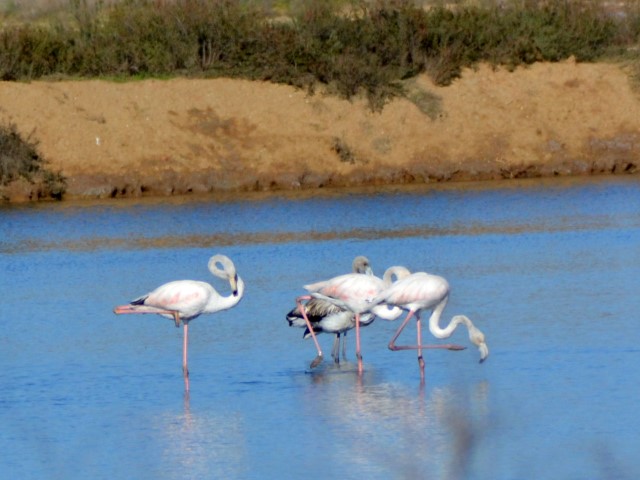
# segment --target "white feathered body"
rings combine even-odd
[[[187,280],[179,280],[164,284],[153,291],[131,302],[131,304],[178,312],[181,319],[187,321],[195,318],[204,313],[211,313],[230,308],[234,305],[223,305],[221,301],[222,297],[210,284],[201,281]],[[171,314],[160,314],[167,318],[174,318]]]
[[[116,314],[139,313],[153,313],[176,320],[176,326],[180,320],[187,322],[202,314],[213,313],[231,308],[237,304],[243,296],[244,290],[244,283],[241,278],[237,276],[235,267],[228,257],[221,255],[214,255],[209,262],[209,269],[213,275],[228,280],[231,288],[231,294],[227,296],[221,296],[210,283],[194,280],[184,280],[172,281],[162,285],[149,293],[137,298],[126,305],[117,306],[114,310]],[[223,265],[222,269],[218,268],[218,264]],[[177,312],[179,319],[175,317]]]
[[[433,308],[441,302],[448,296],[450,289],[448,282],[442,277],[422,272],[417,272],[400,279],[393,283],[375,298],[375,303],[384,303],[398,306],[406,310],[415,310],[429,309]]]
[[[372,300],[384,289],[385,285],[384,281],[377,277],[365,274],[352,273],[335,277],[331,279],[304,286],[305,289],[315,298],[323,299],[342,307],[357,313],[362,313],[368,311],[371,307]]]

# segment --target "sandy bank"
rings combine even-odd
[[[191,79],[157,80],[123,83],[96,81],[35,82],[27,83],[0,82],[0,120],[14,122],[20,132],[38,140],[40,153],[67,177],[69,198],[181,194],[191,192],[266,190],[481,179],[635,172],[640,164],[640,97],[621,66],[609,64],[577,64],[571,61],[555,64],[538,64],[511,72],[484,67],[466,72],[449,87],[436,87],[423,75],[408,85],[416,102],[400,98],[387,105],[381,113],[372,113],[363,100],[350,102],[322,94],[311,96],[287,86],[228,79],[195,80]],[[15,201],[29,196],[24,191],[12,194]]]

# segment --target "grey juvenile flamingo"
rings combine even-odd
[[[342,356],[346,359],[346,338],[347,332],[355,327],[355,315],[350,311],[340,307],[328,301],[316,298],[311,298],[305,303],[304,310],[315,334],[324,333],[334,333],[335,337],[331,354],[335,363],[339,363],[340,341],[342,335]],[[305,328],[303,339],[311,338],[311,332],[300,309],[297,305],[285,316],[290,326]],[[374,275],[368,258],[364,256],[357,256],[352,263],[353,272],[363,274]],[[367,325],[373,322],[375,316],[371,314],[363,314],[360,319],[361,325]]]
[[[384,319],[391,320],[401,315],[402,309],[395,307],[390,309],[385,305],[371,304],[372,300],[388,286],[388,282],[376,276],[358,273],[352,273],[335,277],[331,279],[303,286],[310,294],[296,298],[298,306],[304,317],[317,349],[318,355],[311,364],[312,368],[320,364],[323,358],[323,354],[315,336],[312,326],[306,314],[304,307],[301,302],[306,299],[315,298],[325,300],[337,306],[353,313],[355,317],[356,343],[356,356],[358,360],[358,372],[362,374],[363,368],[360,341],[360,330],[361,318],[364,314],[371,313]],[[385,273],[385,278],[390,280],[396,271],[398,277],[408,271],[403,267],[390,267]]]

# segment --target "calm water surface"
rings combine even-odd
[[[530,182],[335,194],[312,198],[264,196],[243,201],[183,200],[53,204],[0,208],[0,287],[3,309],[0,332],[0,469],[3,478],[28,479],[318,478],[545,479],[638,478],[640,354],[638,326],[640,307],[640,180],[633,178],[565,182]],[[307,367],[316,354],[311,341],[302,341],[302,330],[288,327],[284,317],[304,284],[348,272],[354,255],[368,255],[377,274],[397,264],[446,276],[453,290],[444,318],[464,312],[485,332],[492,355],[481,366],[474,346],[462,352],[427,351],[427,383],[421,387],[415,352],[391,352],[385,347],[399,322],[377,321],[362,331],[365,374],[359,379],[351,360],[336,367],[329,360],[313,372]],[[228,286],[208,274],[207,259],[218,251],[232,257],[247,286],[244,300],[232,310],[193,321],[190,332],[191,396],[185,400],[181,370],[181,330],[158,316],[114,316],[111,309],[170,280],[187,278],[209,281],[226,294]],[[455,332],[453,341],[469,346],[465,331]],[[332,336],[318,337],[328,353]],[[350,360],[354,352],[353,335],[348,336]],[[413,341],[413,326],[400,339]]]

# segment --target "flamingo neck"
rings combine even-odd
[[[434,309],[429,319],[429,331],[437,338],[446,338],[450,337],[460,323],[468,323],[464,320],[470,322],[467,317],[461,316],[455,316],[445,328],[441,328],[439,324],[442,313],[448,301],[448,297],[445,297]]]
[[[383,280],[385,287],[389,287],[394,281],[394,276],[396,281],[406,277],[412,273],[408,269],[402,266],[393,266],[388,268],[385,272],[383,276]]]
[[[218,311],[229,309],[237,305],[242,298],[245,290],[245,285],[242,279],[239,276],[237,279],[237,293],[235,296],[232,292],[229,296],[219,296],[221,295],[214,296],[213,295],[211,299],[205,310],[209,313],[214,313]]]
[[[445,328],[439,327],[439,321],[447,302],[448,297],[445,297],[437,306],[434,310],[429,320],[429,328],[432,334],[437,338],[447,338],[454,332],[458,325],[463,324],[467,327],[470,341],[479,348],[480,354],[480,361],[481,363],[489,356],[489,350],[485,340],[484,334],[475,326],[469,318],[464,315],[455,315]]]

